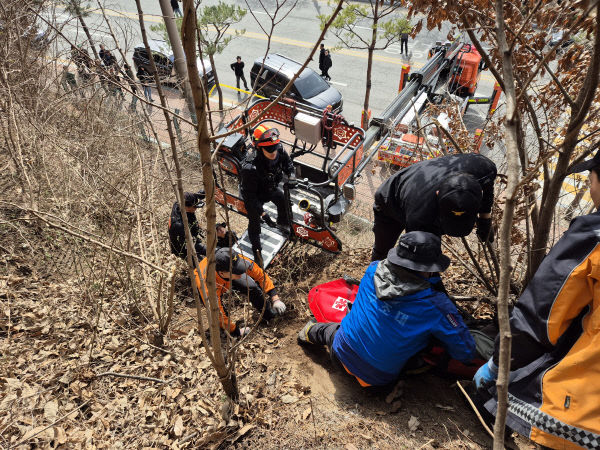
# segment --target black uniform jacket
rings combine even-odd
[[[404,223],[406,232],[418,230],[430,232],[440,236],[442,232],[439,216],[437,193],[440,183],[450,175],[461,172],[470,174],[476,178],[482,187],[483,194],[480,213],[490,213],[493,204],[494,192],[494,183],[497,173],[496,165],[488,158],[479,154],[469,153],[446,156],[419,162],[401,170],[386,180],[378,189],[375,194],[375,204],[381,212],[399,222]]]
[[[294,172],[293,162],[287,153],[283,150],[279,150],[277,159],[274,161],[268,160],[264,155],[261,149],[254,154],[249,155],[243,163],[241,173],[241,185],[240,190],[247,209],[250,208],[259,211],[262,215],[263,209],[263,204],[268,201],[272,192],[277,189],[278,184],[282,181],[284,174],[291,176]]]
[[[170,245],[172,253],[182,258],[187,257],[186,247],[185,230],[181,212],[178,202],[175,202],[172,209],[169,221],[169,231]],[[200,233],[200,227],[194,213],[186,213],[192,236],[197,240]]]

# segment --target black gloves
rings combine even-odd
[[[476,223],[477,227],[476,234],[480,238],[482,242],[490,242],[490,243],[494,242],[494,233],[492,225],[492,218],[485,218],[479,217]]]

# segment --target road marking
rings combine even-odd
[[[367,30],[371,31],[374,30],[370,27],[358,26],[358,25],[353,28],[358,28]]]
[[[272,36],[271,41],[287,45],[305,48],[313,48],[314,43],[312,42],[298,40],[277,36]],[[355,50],[345,49],[333,50],[333,53],[363,59],[368,59],[367,52],[360,52]],[[377,61],[398,65],[406,64],[406,62],[399,58],[390,57],[374,54],[373,59]],[[105,9],[106,16],[119,16],[136,20],[138,19],[138,15],[135,13]],[[256,32],[246,31],[242,36],[257,40],[267,41],[268,38],[264,34]],[[161,23],[162,19],[160,16],[144,14],[144,20],[150,22]],[[495,79],[490,74],[482,73],[481,79],[494,83]],[[415,69],[422,68],[427,62],[411,62],[411,67]],[[229,29],[225,32],[230,35],[235,35],[241,31],[236,29]],[[97,14],[101,14],[101,11],[90,10],[91,13]]]
[[[333,81],[329,81],[330,84],[333,84],[345,87],[349,86],[345,83],[344,83]]]

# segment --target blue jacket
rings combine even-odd
[[[384,260],[371,263],[361,281],[359,291],[349,314],[343,319],[334,339],[333,352],[353,375],[372,385],[385,385],[395,381],[407,360],[427,346],[431,337],[435,337],[443,343],[451,357],[467,363],[476,356],[474,341],[455,306],[445,293],[434,290],[432,285],[440,281],[439,277],[424,279]]]

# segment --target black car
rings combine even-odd
[[[338,113],[342,111],[343,102],[341,93],[335,88],[331,86],[319,75],[313,70],[307,67],[301,73],[288,92],[287,96],[299,102],[319,110],[324,110],[328,105],[332,106],[334,112]],[[302,64],[280,54],[268,54],[263,64],[262,57],[255,61],[250,72],[251,83],[254,86],[262,65],[263,69],[256,87],[258,93],[267,97],[279,94],[291,79],[301,68]]]
[[[160,77],[166,83],[175,81],[174,64],[174,56],[169,46],[165,41],[159,40],[150,40],[149,43],[150,50]],[[142,44],[134,48],[133,58],[133,62],[137,70],[141,66],[145,67],[149,73],[153,73],[152,68],[146,47]],[[201,78],[203,73],[203,66],[206,72],[206,81],[209,90],[215,83],[212,67],[208,58],[201,60],[197,57],[197,65]]]

